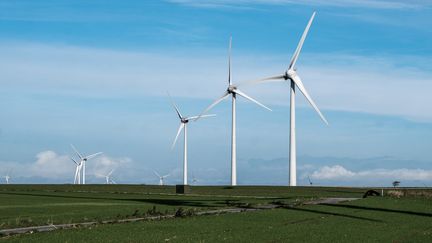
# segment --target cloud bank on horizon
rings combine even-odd
[[[166,90],[170,91],[189,114],[200,112],[225,86],[227,70],[226,54],[228,35],[233,33],[233,74],[235,83],[283,72],[304,26],[312,11],[317,10],[318,14],[300,58],[299,72],[312,96],[320,108],[329,118],[331,127],[323,127],[303,98],[299,98],[299,154],[314,157],[313,161],[299,159],[299,165],[312,164],[314,168],[303,172],[330,185],[368,185],[372,182],[386,184],[392,178],[414,182],[416,173],[420,180],[430,184],[430,167],[426,166],[431,157],[432,98],[429,94],[432,89],[432,49],[429,43],[432,33],[423,23],[431,20],[431,4],[427,1],[338,1],[245,0],[236,2],[221,0],[173,0],[148,4],[125,1],[101,6],[96,3],[80,5],[70,1],[53,4],[49,1],[16,3],[0,2],[0,59],[1,86],[0,109],[4,118],[0,123],[0,170],[10,166],[21,178],[43,177],[34,181],[57,182],[73,172],[73,165],[67,158],[69,142],[76,141],[89,149],[101,148],[114,158],[102,157],[95,162],[95,173],[122,164],[117,172],[134,183],[152,183],[150,170],[179,171],[181,167],[179,152],[166,153],[177,125],[166,97]],[[269,160],[286,156],[288,133],[288,85],[281,83],[245,87],[246,91],[275,110],[270,115],[240,102],[239,113],[239,154],[243,161],[260,160],[263,165]],[[227,105],[217,109],[218,119],[198,124],[191,129],[191,160],[197,174],[203,178],[211,171],[213,178],[200,180],[209,184],[223,184],[227,178],[228,158],[229,115]],[[239,181],[251,184],[286,184],[288,159],[283,173],[274,177],[261,176],[266,166],[250,167],[246,161]],[[354,159],[391,156],[398,161],[394,169],[384,159],[375,162],[382,167],[371,169],[367,159]],[[329,161],[327,157],[346,158],[347,162]],[[132,167],[141,172],[127,174]],[[374,181],[375,177],[385,178],[386,182]]]

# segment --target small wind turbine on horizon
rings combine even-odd
[[[10,170],[5,174],[7,175],[3,176],[7,185],[8,184],[10,183],[11,175],[10,177],[11,171]]]
[[[188,183],[188,166],[187,145],[187,125],[189,121],[194,120],[198,118],[198,116],[184,117],[175,103],[172,98],[168,92],[168,95],[170,98],[172,105],[176,112],[180,120],[180,125],[177,132],[176,136],[171,147],[171,149],[173,149],[182,130],[184,130],[184,144],[183,163],[183,185],[187,185]],[[202,115],[201,118],[207,117],[211,117],[215,116],[214,114],[210,114],[208,115]]]
[[[313,184],[313,182],[311,180],[309,174],[308,176],[308,180],[311,187]]]
[[[198,119],[211,109],[229,96],[233,97],[232,98],[232,124],[231,147],[231,186],[237,186],[236,157],[236,99],[237,95],[241,96],[246,99],[253,102],[258,105],[270,111],[272,110],[238,89],[238,85],[234,85],[232,82],[231,67],[231,58],[232,40],[231,36],[229,42],[228,61],[228,85],[227,89],[221,97],[217,99],[205,109],[197,119]]]
[[[86,162],[90,159],[95,157],[98,155],[102,154],[102,152],[95,153],[87,156],[85,156],[78,152],[78,150],[71,144],[72,149],[73,149],[78,156],[80,160],[80,161],[78,164],[74,159],[73,161],[78,165],[79,163],[79,175],[78,177],[79,179],[82,172],[82,182],[81,184],[85,184],[86,182],[86,169],[85,171]],[[79,184],[81,183],[77,183]]]
[[[162,186],[164,185],[164,181],[166,177],[170,176],[170,174],[169,174],[162,176],[160,174],[155,171],[154,170],[155,175],[159,178],[159,185]]]
[[[318,114],[324,123],[328,125],[327,121],[305,88],[303,83],[301,79],[297,73],[297,69],[295,67],[297,61],[308,32],[316,14],[314,11],[306,27],[295,51],[292,57],[289,65],[287,70],[281,75],[274,76],[261,79],[250,82],[247,83],[251,83],[268,82],[272,81],[277,80],[290,82],[290,122],[290,136],[289,159],[289,186],[296,186],[297,182],[296,175],[296,153],[295,112],[295,88],[297,87],[305,97]]]
[[[106,181],[106,184],[117,184],[112,178],[111,176],[114,171],[114,169],[112,169],[108,174],[104,175],[100,174],[95,174],[100,177],[104,177]]]
[[[198,181],[194,174],[192,174],[192,184],[195,185]]]

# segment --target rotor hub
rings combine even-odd
[[[296,75],[296,70],[294,69],[289,69],[291,70],[286,71],[284,76],[285,80],[292,79],[292,77]]]
[[[234,92],[237,88],[235,86],[231,85],[230,84],[227,90],[228,93],[234,93]]]

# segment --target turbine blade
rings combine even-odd
[[[97,156],[98,155],[102,154],[104,152],[100,152],[93,154],[85,157],[86,160],[87,158],[87,160]]]
[[[197,120],[201,117],[207,112],[223,100],[227,98],[229,94],[226,90],[225,92],[221,97],[217,99],[202,112],[195,120],[195,121]]]
[[[306,98],[311,105],[315,110],[323,121],[328,125],[328,122],[319,109],[316,105],[315,103],[308,93],[303,84],[299,76],[295,73],[291,77],[293,81]]]
[[[116,169],[112,169],[108,174],[107,176],[111,176],[111,175],[114,171]]]
[[[75,145],[70,144],[75,153],[77,154],[80,159],[83,159],[83,157],[74,146]]]
[[[238,89],[237,88],[234,92],[239,95],[249,100],[266,109],[270,111],[272,111],[271,109],[264,105],[259,102],[251,97],[247,95]]]
[[[154,174],[158,177],[160,178],[160,176],[157,172],[153,170]]]
[[[180,120],[181,118],[182,120],[182,116],[177,106],[169,93],[167,91],[167,93],[170,98],[170,102],[171,100],[172,105],[174,108]]]
[[[229,64],[228,70],[229,68],[228,77],[228,81],[229,85],[232,85],[231,74],[231,57],[232,41],[232,36],[230,36],[229,44],[228,57],[228,66]]]
[[[172,150],[175,146],[177,140],[181,132],[185,125],[184,123],[181,123],[178,130],[175,138],[171,147]]]
[[[294,68],[302,48],[304,42],[307,36],[308,32],[316,14],[314,11],[304,31],[296,49],[293,55],[289,66],[288,69],[289,70],[293,68]]]
[[[70,157],[71,160],[77,165],[79,165],[75,160],[74,158]]]
[[[205,115],[201,115],[200,118],[213,117],[217,115],[215,114],[209,114]],[[186,120],[194,120],[198,118],[200,116],[194,116],[186,118]]]
[[[254,80],[245,81],[238,84],[237,87],[249,85],[260,83],[274,82],[278,82],[286,80],[285,79],[285,75],[278,75],[276,76],[268,77],[260,79]]]

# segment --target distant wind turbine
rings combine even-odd
[[[231,57],[232,37],[230,37],[229,45],[228,58],[228,85],[227,89],[221,97],[217,99],[205,109],[197,119],[198,119],[215,106],[229,96],[233,97],[232,98],[232,125],[231,148],[231,185],[233,186],[237,185],[236,160],[236,99],[237,95],[241,96],[245,98],[250,101],[251,101],[260,106],[271,111],[271,109],[267,107],[238,89],[238,86],[232,83],[231,66]]]
[[[312,99],[309,94],[305,88],[303,83],[297,73],[295,66],[307,35],[316,13],[314,12],[308,23],[306,27],[295,51],[292,57],[289,65],[287,70],[281,75],[274,76],[249,82],[250,83],[269,82],[273,80],[278,80],[290,82],[291,91],[290,106],[290,141],[289,154],[290,152],[289,160],[290,164],[289,183],[290,186],[296,186],[297,182],[296,177],[296,145],[295,122],[295,88],[297,87],[305,97],[318,114],[323,121],[328,125],[327,121]]]
[[[308,180],[311,187],[313,184],[308,174]]]
[[[170,176],[170,174],[169,174],[162,176],[155,171],[154,170],[155,175],[159,178],[159,185],[162,186],[164,185],[164,181],[166,177]]]
[[[11,171],[8,171],[4,177],[6,184],[9,184],[10,183],[11,175],[10,177]]]
[[[85,171],[86,161],[97,156],[98,155],[102,154],[102,152],[99,152],[91,155],[85,156],[79,153],[77,149],[71,144],[72,149],[73,149],[80,159],[80,175],[82,169],[82,184],[84,184],[86,183],[85,178],[86,180],[86,175]]]
[[[184,143],[183,164],[183,185],[187,185],[188,183],[188,166],[187,145],[187,125],[189,121],[194,120],[198,118],[198,116],[185,117],[181,115],[179,108],[177,106],[169,94],[168,94],[170,98],[172,105],[174,108],[180,120],[180,125],[173,143],[171,149],[173,149],[180,134],[183,129],[184,129]],[[201,118],[207,117],[211,117],[215,116],[214,114],[210,114],[208,115],[202,115]]]
[[[194,174],[192,176],[192,184],[194,184],[195,185],[198,181]]]
[[[97,176],[104,177],[106,181],[106,184],[116,184],[116,183],[112,178],[111,176],[114,171],[114,169],[112,169],[108,174],[104,175],[100,174],[96,174]]]

